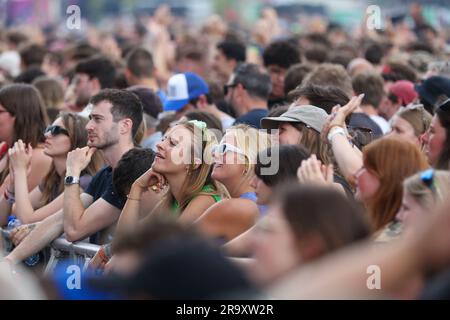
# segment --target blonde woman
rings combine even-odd
[[[403,138],[423,147],[422,137],[427,131],[430,126],[432,120],[432,116],[426,111],[422,105],[412,105],[402,109],[397,113],[393,117],[391,121],[392,130],[389,136],[397,136]]]
[[[216,142],[214,136],[206,127],[204,122],[194,120],[188,122],[178,123],[167,131],[161,142],[157,144],[157,152],[152,168],[133,183],[126,204],[118,221],[117,232],[122,232],[134,228],[142,218],[149,218],[155,214],[170,214],[179,221],[185,223],[191,223],[199,217],[211,206],[222,199],[223,192],[220,186],[215,183],[211,176],[212,163],[211,156],[211,148]],[[143,193],[149,189],[157,193],[163,190],[164,194],[159,204],[145,217],[139,217],[139,202]]]
[[[230,240],[252,227],[259,216],[265,212],[265,206],[258,206],[256,203],[257,197],[252,182],[255,175],[254,169],[257,159],[258,153],[270,147],[271,143],[271,137],[267,134],[252,127],[243,124],[230,127],[222,139],[220,144],[215,147],[214,152],[214,168],[212,172],[212,178],[223,184],[226,188],[230,196],[230,199],[225,199],[213,205],[196,221],[196,225],[202,230],[213,237],[220,238],[226,241]]]
[[[404,188],[403,193],[402,205],[396,217],[399,222],[403,223],[406,227],[421,216],[429,214],[437,206],[442,204],[450,191],[450,171],[429,169],[425,171],[414,175],[406,179],[403,184]]]

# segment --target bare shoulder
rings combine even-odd
[[[198,218],[209,208],[215,204],[215,200],[209,195],[199,195],[192,199],[182,213],[179,219],[182,222],[193,222]]]
[[[236,198],[232,199],[225,199],[221,201],[216,203],[207,210],[206,210],[201,219],[212,220],[219,219],[221,220],[225,218],[228,219],[232,219],[232,217],[238,217],[242,218],[249,217],[255,217],[259,214],[259,210],[257,206],[253,201],[246,199],[241,199]]]
[[[232,199],[225,199],[215,204],[211,209],[219,210],[225,213],[233,213],[238,212],[242,213],[243,212],[256,213],[258,212],[258,208],[255,202],[252,201],[247,199],[234,198]]]

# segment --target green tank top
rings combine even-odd
[[[208,193],[214,192],[214,189],[212,185],[205,185],[201,190],[201,192]],[[171,211],[174,213],[176,213],[179,209],[179,204],[175,199],[172,203],[171,207]],[[214,202],[218,202],[222,200],[221,196],[217,194],[211,194],[212,198],[216,201]]]

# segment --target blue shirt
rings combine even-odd
[[[260,122],[262,118],[267,117],[268,113],[268,109],[255,109],[237,118],[234,124],[240,124],[240,123],[249,125],[259,129],[261,128]]]
[[[257,203],[257,197],[255,192],[249,192],[242,194],[239,198],[243,199],[247,199],[252,201],[256,203]],[[264,215],[265,214],[267,210],[267,206],[263,205],[257,205],[259,210],[260,215]]]

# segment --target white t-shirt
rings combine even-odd
[[[223,131],[224,131],[230,127],[234,124],[235,120],[234,118],[223,118],[221,119],[222,127]]]
[[[370,115],[370,117],[381,129],[384,135],[390,132],[391,131],[391,127],[389,123],[385,119],[380,116],[376,115]]]

